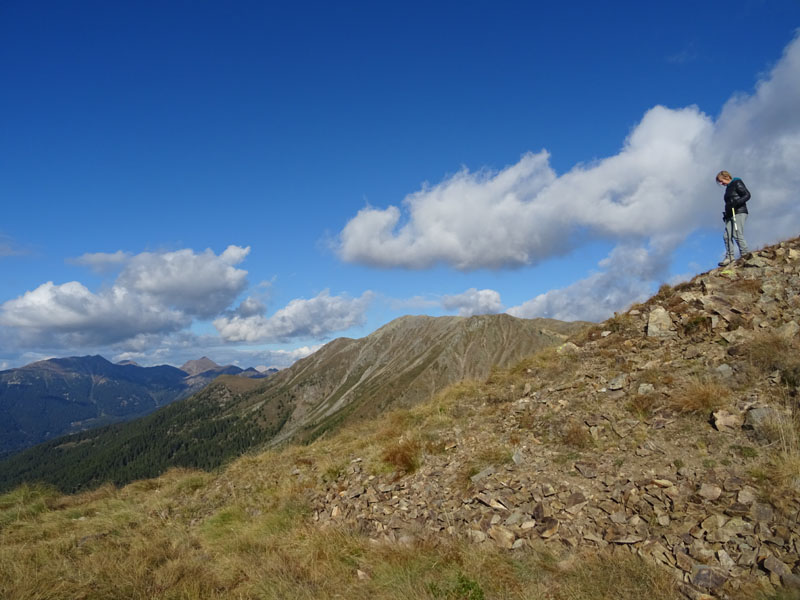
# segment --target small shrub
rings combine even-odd
[[[336,463],[326,468],[323,474],[323,480],[327,482],[331,482],[335,481],[344,474],[345,468],[343,464]]]
[[[415,472],[419,467],[421,463],[421,447],[419,441],[410,439],[406,439],[392,445],[383,452],[382,459],[383,461],[393,466],[397,469],[407,474]]]
[[[428,585],[428,590],[433,598],[451,600],[484,600],[485,596],[481,586],[475,581],[467,577],[463,573],[459,573],[454,581],[450,581],[442,583],[432,582]]]
[[[742,458],[749,459],[755,458],[759,455],[755,448],[748,446],[732,445],[731,448],[734,451]]]
[[[586,448],[592,445],[593,440],[587,429],[583,424],[573,420],[568,423],[562,434],[562,442],[567,445],[572,447],[581,449]]]

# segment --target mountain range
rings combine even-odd
[[[100,356],[85,356],[43,360],[21,367],[0,372],[0,456],[7,455],[55,437],[113,423],[135,419],[200,390],[218,376],[224,374],[258,378],[266,376],[253,368],[244,370],[233,365],[221,366],[206,358],[188,362],[180,368],[169,366],[142,367],[130,362],[115,364]]]
[[[567,336],[588,326],[585,322],[567,323],[549,319],[521,319],[506,315],[487,315],[471,317],[403,316],[362,339],[341,338],[330,342],[318,351],[264,380],[223,375],[195,395],[165,407],[136,421],[99,428],[43,443],[0,462],[0,489],[28,480],[45,480],[65,490],[75,490],[109,480],[119,484],[160,473],[172,466],[212,468],[250,449],[291,440],[308,442],[346,423],[379,414],[390,407],[406,407],[426,400],[449,384],[465,379],[486,379],[493,367],[506,367],[543,348],[563,343]],[[204,366],[198,364],[186,366],[191,371]]]

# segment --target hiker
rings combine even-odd
[[[734,178],[728,171],[722,170],[716,176],[717,183],[726,187],[724,195],[725,208],[723,212],[723,220],[725,225],[724,236],[726,255],[723,261],[719,262],[719,266],[726,266],[734,261],[733,241],[735,241],[739,249],[740,257],[745,257],[749,252],[744,236],[744,227],[748,212],[746,204],[751,195],[741,178]]]

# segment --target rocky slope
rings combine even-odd
[[[293,474],[300,481],[322,478],[324,486],[310,486],[309,497],[315,523],[360,531],[377,542],[400,543],[451,536],[518,551],[543,542],[561,550],[618,547],[654,560],[673,571],[686,598],[753,598],[759,593],[795,593],[800,587],[800,467],[797,414],[800,379],[800,239],[761,250],[727,268],[710,271],[674,288],[664,287],[658,295],[561,346],[559,351],[528,361],[526,368],[493,377],[474,393],[464,392],[455,402],[442,400],[435,419],[387,433],[394,447],[383,458],[397,466],[392,473],[376,472],[358,452],[344,458],[340,469],[320,475],[310,461],[299,462]]]

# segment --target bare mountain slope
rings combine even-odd
[[[292,411],[274,441],[278,442],[297,435],[314,437],[334,425],[352,418],[375,415],[390,406],[409,406],[427,399],[451,383],[465,379],[484,379],[493,366],[505,367],[540,349],[560,343],[570,334],[584,327],[587,323],[568,323],[545,319],[520,319],[506,315],[484,315],[467,318],[450,317],[406,316],[393,321],[361,340],[338,339],[278,376],[267,388],[266,402],[272,399],[270,392],[275,391],[279,397],[284,394],[292,400]]]

